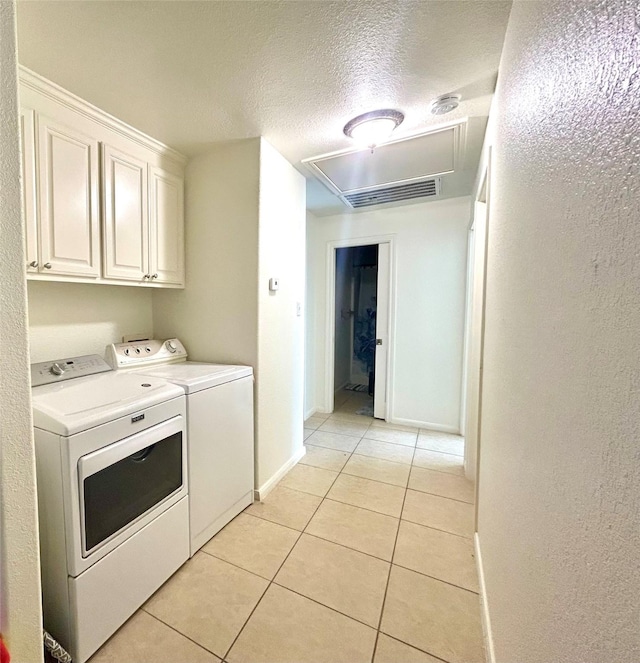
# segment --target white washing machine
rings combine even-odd
[[[248,366],[222,365],[187,361],[187,351],[178,339],[170,339],[166,341],[152,340],[113,344],[107,347],[106,360],[112,367],[166,380],[183,388],[187,398],[187,420],[190,532],[190,551],[192,555],[231,520],[253,502],[254,474],[253,369]]]
[[[162,379],[113,371],[99,355],[89,355],[36,364],[31,366],[44,615],[44,626],[71,654],[75,663],[84,663],[189,557],[189,532],[186,421],[186,400],[182,389]]]

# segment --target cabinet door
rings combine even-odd
[[[182,178],[156,167],[151,166],[149,173],[150,245],[150,269],[152,282],[178,284],[184,284],[184,182]]]
[[[98,145],[97,141],[47,117],[38,115],[38,167],[40,234],[41,248],[40,253],[41,271],[45,273],[91,277],[98,277],[100,270],[100,254],[98,184]]]
[[[27,273],[38,273],[38,231],[36,197],[36,186],[35,182],[36,174],[35,136],[34,111],[30,109],[20,108],[20,121],[21,139],[23,212],[25,224],[26,238],[26,255]]]
[[[104,220],[104,278],[142,281],[148,273],[149,233],[147,202],[147,163],[103,144],[103,168],[104,196],[103,200]]]

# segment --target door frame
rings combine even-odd
[[[393,411],[392,403],[393,395],[390,386],[393,382],[395,315],[395,235],[391,234],[335,240],[327,242],[326,267],[326,293],[325,366],[324,412],[333,413],[335,402],[334,384],[335,376],[334,372],[335,350],[335,287],[336,249],[389,243],[389,262],[388,287],[389,297],[387,317],[388,321],[388,334],[386,370],[386,405],[384,418],[386,422]]]
[[[468,263],[469,267],[468,283],[471,290],[467,299],[465,375],[464,420],[462,424],[467,441],[472,426],[475,432],[475,449],[471,451],[471,445],[465,443],[464,458],[464,465],[467,478],[474,480],[476,494],[475,505],[477,521],[477,513],[481,443],[482,395],[483,379],[486,296],[490,210],[491,154],[490,147],[482,170],[476,197],[474,201],[473,213],[469,229],[469,245],[473,250]],[[479,307],[479,340],[477,357],[471,351],[473,318],[475,313],[474,306],[476,287],[481,287]],[[470,406],[469,397],[472,393],[471,382],[474,375],[471,364],[474,359],[477,363],[477,416],[475,421],[470,420]],[[478,236],[477,232],[479,219],[484,223],[484,242],[482,246],[477,246]],[[480,252],[482,262],[480,283],[476,283],[476,258]]]

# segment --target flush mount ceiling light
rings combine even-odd
[[[351,138],[360,146],[373,148],[390,137],[395,128],[401,124],[404,119],[404,115],[399,111],[391,109],[383,109],[365,113],[354,118],[347,123],[343,130],[345,135]]]
[[[430,112],[435,115],[441,115],[452,111],[458,107],[460,102],[460,95],[454,94],[447,94],[439,97],[432,102],[430,108]]]

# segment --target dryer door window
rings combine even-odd
[[[81,491],[81,510],[83,518],[83,553],[85,557],[96,548],[155,508],[159,508],[162,502],[183,487],[183,431],[178,430],[165,435],[154,441],[144,438],[135,440],[135,444],[127,449],[127,439],[110,446],[119,446],[121,452],[132,451],[123,457],[121,453],[103,460],[113,461],[100,468],[87,455],[79,460]],[[95,452],[99,454],[109,449]]]

